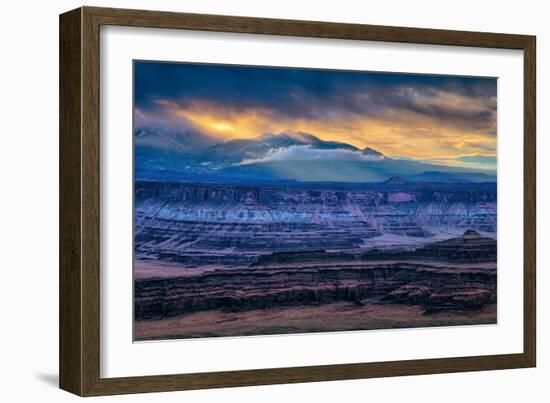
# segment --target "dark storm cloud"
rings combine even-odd
[[[262,108],[271,112],[273,118],[290,119],[341,119],[347,116],[380,117],[389,110],[417,114],[428,118],[451,123],[464,128],[483,129],[493,133],[496,120],[496,79],[482,78],[358,72],[284,68],[276,68],[176,63],[135,62],[135,105],[142,110],[155,109],[155,102],[159,100],[175,102],[183,110],[191,103],[199,101],[216,104],[236,112],[250,108]]]

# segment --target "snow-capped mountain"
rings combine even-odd
[[[371,157],[375,159],[383,159],[384,157],[384,155],[378,151],[370,147],[366,147],[362,152],[364,156],[365,155]]]
[[[153,148],[167,150],[179,153],[197,153],[219,142],[220,141],[197,131],[181,131],[165,128],[142,127],[135,130],[134,139],[134,144],[136,148]]]
[[[204,162],[205,165],[218,168],[224,168],[247,161],[258,160],[279,151],[298,146],[307,146],[311,149],[326,150],[333,150],[340,149],[353,151],[357,151],[357,148],[349,144],[332,141],[324,141],[311,134],[300,132],[285,132],[278,134],[266,133],[256,138],[250,139],[240,139],[232,140],[214,145],[203,152],[200,157]]]
[[[256,138],[222,141],[195,131],[180,132],[168,129],[140,128],[135,131],[135,155],[136,177],[144,178],[215,182],[234,181],[238,183],[260,181],[319,181],[342,182],[380,182],[396,176],[415,181],[468,181],[479,182],[496,180],[494,175],[467,169],[427,163],[419,161],[391,158],[370,147],[361,149],[346,143],[323,140],[309,133],[299,132],[266,133]]]

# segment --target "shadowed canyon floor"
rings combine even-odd
[[[427,316],[423,314],[424,310],[421,306],[407,306],[391,304],[382,304],[366,300],[362,306],[343,302],[316,306],[263,309],[242,312],[208,311],[179,316],[163,320],[154,320],[136,321],[134,327],[135,334],[140,336],[136,340],[148,340],[232,336],[286,334],[334,331],[369,330],[399,328],[408,328],[481,324],[496,324],[496,304],[488,304],[478,311],[461,313],[455,312],[442,312]]]

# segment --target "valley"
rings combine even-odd
[[[145,340],[170,337],[202,337],[235,335],[236,327],[222,325],[228,317],[244,326],[241,334],[269,334],[295,332],[447,325],[496,322],[496,185],[492,183],[444,183],[412,182],[394,178],[385,182],[360,184],[308,183],[215,184],[138,181],[135,185],[135,247],[134,288],[135,340]],[[342,311],[342,320],[321,321],[321,316]],[[301,309],[306,309],[310,318],[300,323]],[[278,323],[286,317],[293,323],[286,328]],[[221,313],[228,315],[217,326],[215,322]],[[167,329],[166,323],[172,323],[176,328]]]

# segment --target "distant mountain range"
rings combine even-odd
[[[312,134],[300,132],[266,133],[256,138],[222,141],[195,131],[176,131],[171,129],[144,127],[135,130],[134,137],[135,167],[136,179],[143,179],[218,182],[234,181],[239,183],[265,181],[346,182],[382,182],[394,177],[413,182],[492,182],[497,180],[494,174],[462,168],[438,165],[412,160],[391,158],[370,147],[361,149],[346,143],[322,140]]]

